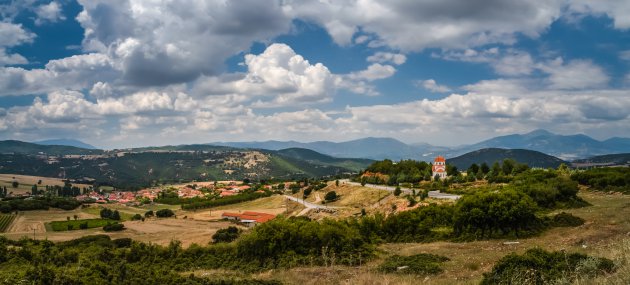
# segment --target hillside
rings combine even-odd
[[[317,164],[336,166],[350,169],[354,171],[359,171],[366,168],[368,166],[373,162],[373,160],[367,159],[345,158],[338,158],[316,152],[309,149],[299,148],[289,148],[277,151],[278,154],[296,159],[303,160]]]
[[[52,145],[67,146],[71,146],[79,148],[88,149],[97,149],[95,146],[88,144],[78,140],[72,139],[51,139],[49,140],[45,140],[33,142],[33,143],[41,145]]]
[[[630,165],[630,153],[621,153],[619,154],[613,154],[598,156],[591,157],[586,159],[581,159],[573,161],[573,163],[593,163],[602,164],[625,165]]]
[[[0,153],[0,173],[31,175],[65,178],[88,183],[94,182],[122,187],[142,187],[158,183],[171,182],[214,180],[268,179],[272,178],[283,179],[330,176],[356,172],[370,162],[363,159],[338,159],[307,150],[296,149],[283,151],[251,150],[238,149],[221,146],[199,145],[188,145],[142,148],[104,152],[100,150],[89,150],[66,146],[45,146],[15,141],[0,142],[3,147]]]
[[[49,155],[53,155],[86,154],[100,154],[104,152],[101,150],[80,148],[72,146],[58,145],[44,145],[33,143],[24,142],[15,140],[7,140],[3,141],[0,141],[0,153],[5,154],[9,154],[13,153],[18,154],[34,154],[45,153]]]
[[[541,167],[545,168],[550,167],[556,168],[562,163],[566,163],[566,162],[556,157],[552,156],[536,151],[521,149],[511,149],[489,148],[474,151],[457,157],[447,159],[447,163],[456,166],[459,170],[464,170],[474,163],[480,164],[485,162],[486,164],[491,165],[495,162],[499,162],[508,158],[514,159],[520,163],[524,163],[532,167]]]

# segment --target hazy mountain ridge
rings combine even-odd
[[[615,137],[602,141],[597,140],[583,134],[569,135],[558,135],[545,130],[536,130],[525,134],[515,134],[491,138],[478,143],[453,147],[444,147],[421,143],[406,144],[393,138],[366,138],[343,142],[334,142],[322,141],[306,143],[291,141],[239,142],[222,142],[213,144],[228,146],[277,150],[287,148],[307,148],[328,155],[336,157],[350,157],[374,159],[378,160],[387,158],[392,160],[413,159],[431,161],[435,155],[441,154],[448,158],[453,158],[474,151],[486,148],[524,149],[532,150],[558,157],[564,160],[570,160],[614,153],[623,153],[630,152],[630,138]]]
[[[97,147],[75,139],[48,139],[50,140],[45,140],[33,142],[33,143],[41,145],[50,145],[67,146],[71,146],[86,149],[97,149]]]

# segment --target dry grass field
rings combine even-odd
[[[319,284],[472,284],[478,284],[484,272],[488,272],[499,259],[512,252],[521,253],[533,247],[538,247],[548,250],[565,250],[569,252],[579,252],[591,255],[610,258],[621,265],[616,274],[595,279],[584,278],[578,280],[578,284],[630,284],[630,196],[588,192],[582,191],[579,195],[593,205],[585,208],[564,210],[587,220],[584,225],[573,228],[554,228],[537,237],[515,240],[493,240],[469,242],[393,243],[381,245],[379,257],[361,266],[352,267],[344,266],[314,267],[307,265],[298,268],[275,270],[255,274],[254,277],[265,279],[276,279],[288,284],[314,285]],[[377,266],[388,256],[393,254],[404,255],[411,255],[419,253],[429,253],[448,256],[451,260],[443,264],[444,272],[436,276],[421,277],[413,275],[383,274],[377,271]],[[215,274],[241,276],[241,272],[219,271],[199,271],[193,273],[206,276]],[[503,244],[507,241],[519,244]]]
[[[63,187],[64,183],[61,178],[42,177],[36,176],[21,175],[11,174],[0,174],[0,187],[6,186],[8,191],[17,194],[31,193],[31,187],[36,184],[40,190],[44,190],[46,185],[51,186],[59,185]],[[80,188],[88,187],[91,185],[81,184],[72,184]],[[19,184],[18,188],[13,188],[12,183],[15,179]],[[38,184],[41,179],[42,183]]]
[[[536,237],[516,240],[494,240],[467,242],[395,243],[381,245],[379,255],[376,259],[356,267],[339,266],[321,267],[306,266],[298,268],[276,270],[254,274],[258,278],[279,280],[291,284],[477,284],[484,273],[489,271],[500,258],[512,252],[521,253],[536,246],[548,250],[563,250],[610,258],[622,265],[617,273],[605,278],[580,280],[580,284],[629,284],[630,268],[630,205],[630,196],[595,192],[581,191],[579,195],[593,205],[589,207],[564,210],[587,220],[584,225],[572,228],[553,228]],[[177,218],[163,219],[152,218],[145,221],[125,221],[127,230],[114,233],[105,233],[100,229],[81,230],[68,232],[47,232],[44,223],[55,220],[63,220],[76,214],[81,218],[93,218],[98,216],[98,208],[79,209],[72,211],[57,210],[22,212],[4,235],[12,239],[26,236],[57,241],[67,240],[90,234],[107,234],[115,238],[128,237],[141,241],[164,245],[175,239],[182,241],[185,247],[193,243],[207,244],[216,230],[232,224],[218,220],[224,211],[236,212],[248,210],[279,214],[288,213],[293,216],[304,207],[294,202],[287,203],[282,196],[277,195],[253,201],[205,210],[193,211],[176,210]],[[429,253],[448,256],[451,260],[443,264],[444,272],[438,275],[426,277],[380,273],[375,269],[388,256],[393,254],[410,255],[420,253]],[[377,194],[365,194],[365,189],[348,189],[343,186],[338,189],[343,198],[335,203],[353,209],[374,203],[379,204]],[[127,214],[144,213],[148,208],[129,207],[121,205],[107,205]],[[215,274],[240,276],[244,273],[221,270],[217,271],[197,271],[193,273],[205,276]],[[383,203],[397,202],[399,198],[390,195]],[[504,244],[508,241],[518,243]]]

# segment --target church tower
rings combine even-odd
[[[434,161],[432,165],[432,176],[435,177],[436,175],[442,179],[446,178],[447,174],[446,169],[446,162],[444,157],[442,156],[437,156]]]

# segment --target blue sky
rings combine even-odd
[[[542,128],[561,134],[583,133],[599,139],[630,135],[630,5],[623,1],[465,1],[314,1],[222,1],[60,0],[50,1],[26,0],[0,3],[0,139],[39,140],[57,138],[76,138],[104,148],[135,146],[255,140],[341,141],[371,136],[393,137],[409,143],[426,142],[437,145],[461,145],[504,134],[523,133]]]

